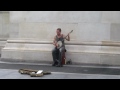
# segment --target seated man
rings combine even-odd
[[[61,67],[62,65],[62,58],[63,54],[65,51],[65,46],[64,39],[67,39],[65,40],[70,41],[70,38],[69,33],[67,37],[66,37],[62,34],[61,33],[61,28],[58,28],[56,31],[57,34],[54,38],[53,45],[56,47],[52,50],[53,62],[52,66],[54,66]],[[59,49],[57,48],[58,46],[57,42],[60,41],[62,42],[62,47]],[[57,60],[57,56],[58,54],[58,59]],[[59,52],[60,53],[58,53],[58,52]]]

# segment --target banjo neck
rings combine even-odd
[[[70,30],[72,31],[68,33],[64,38],[65,40],[68,35],[69,34],[73,32],[73,30]]]

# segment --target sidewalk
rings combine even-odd
[[[104,75],[90,74],[82,74],[70,73],[66,73],[62,72],[64,73],[60,72],[51,72],[53,73],[49,75],[45,75],[42,77],[31,77],[28,75],[24,75],[19,73],[18,70],[6,69],[0,69],[0,79],[120,79],[120,76],[118,75]]]
[[[102,65],[104,66],[100,65],[98,66],[96,65],[64,65],[64,67],[52,67],[51,64],[40,63],[36,63],[20,62],[6,62],[0,61],[0,79],[120,79],[120,66],[108,66]],[[48,75],[44,75],[43,77],[31,77],[28,75],[24,75],[19,73],[18,70],[22,68],[26,68],[26,67],[30,69],[37,69],[46,70],[50,70],[52,74]]]

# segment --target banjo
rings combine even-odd
[[[66,40],[66,38],[68,35],[64,37],[62,41],[60,41],[56,42],[57,46],[56,48],[59,49],[62,47],[62,42],[65,38]],[[69,34],[73,32],[73,30],[70,30],[72,31],[67,34]]]

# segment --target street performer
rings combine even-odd
[[[63,53],[64,53],[66,49],[65,48],[64,38],[68,41],[70,41],[70,35],[68,34],[66,38],[64,34],[61,34],[61,28],[57,28],[56,32],[57,34],[58,35],[54,36],[53,45],[56,47],[52,50],[53,62],[52,66],[62,67],[62,59]],[[58,45],[57,42],[60,41],[62,42],[62,47],[61,45],[60,49],[57,49]],[[58,54],[56,53],[59,52]],[[58,56],[58,60],[57,58]]]

